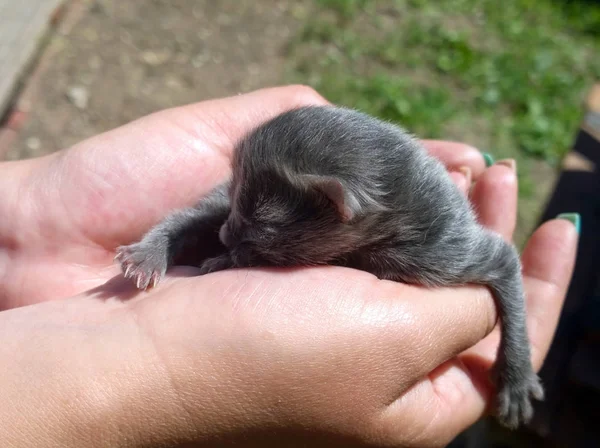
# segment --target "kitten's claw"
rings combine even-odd
[[[160,282],[159,275],[155,273],[153,273],[151,277],[150,286],[152,288],[153,288],[158,284],[159,280]]]
[[[137,288],[141,290],[145,290],[149,287],[155,287],[160,281],[165,274],[167,269],[167,259],[166,250],[161,249],[160,245],[146,244],[142,242],[126,246],[122,246],[118,248],[115,258],[120,264],[124,277],[132,279]]]
[[[500,423],[509,428],[514,429],[521,425],[529,422],[533,415],[533,410],[532,399],[543,400],[544,396],[544,391],[539,379],[534,372],[530,372],[529,374],[519,379],[516,383],[507,381],[500,379],[498,395],[497,396],[497,416]]]

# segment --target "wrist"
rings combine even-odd
[[[37,446],[56,446],[85,448],[99,446],[171,446],[186,442],[207,442],[230,437],[241,430],[261,423],[256,420],[261,413],[247,405],[246,384],[229,376],[227,360],[220,362],[218,353],[208,340],[195,340],[182,330],[177,310],[169,318],[169,297],[153,297],[149,294],[128,300],[107,293],[108,285],[99,290],[73,298],[0,312],[0,365],[7,366],[0,376],[0,433],[0,446],[22,447]]]
[[[78,297],[72,299],[45,303],[0,313],[0,365],[6,366],[0,378],[0,446],[28,447],[33,446],[93,447],[98,446],[149,446],[147,442],[164,440],[168,435],[159,432],[167,429],[178,435],[182,433],[176,422],[182,421],[182,411],[170,395],[168,379],[160,369],[147,363],[153,359],[152,350],[121,302],[95,300],[90,297]]]

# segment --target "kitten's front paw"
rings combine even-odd
[[[208,259],[204,261],[200,268],[200,274],[202,275],[227,269],[233,267],[232,261],[228,254],[225,254],[220,256]]]
[[[127,246],[121,246],[117,248],[117,254],[115,258],[120,264],[125,277],[132,279],[138,289],[144,290],[149,286],[153,287],[157,285],[166,273],[168,263],[166,251],[159,247],[141,242]]]
[[[533,410],[532,399],[543,400],[544,396],[544,391],[538,376],[531,370],[529,374],[525,375],[516,382],[509,383],[508,381],[504,381],[500,378],[497,399],[497,417],[500,423],[508,428],[515,429],[520,425],[529,422],[533,414]]]

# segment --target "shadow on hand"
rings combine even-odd
[[[115,299],[121,301],[127,301],[147,293],[153,288],[148,288],[146,291],[137,289],[131,279],[127,279],[121,273],[109,280],[105,283],[89,291],[90,295],[95,298],[103,300]],[[185,278],[193,277],[199,275],[199,269],[194,267],[184,266],[177,266],[170,269],[167,274],[156,287],[157,289],[166,279]]]

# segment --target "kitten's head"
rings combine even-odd
[[[353,234],[348,223],[354,216],[349,204],[349,198],[341,182],[335,178],[310,175],[293,175],[285,176],[278,173],[263,173],[253,179],[246,179],[242,182],[233,181],[230,193],[232,208],[229,218],[220,230],[220,240],[230,251],[234,263],[239,266],[287,266],[324,264],[332,261],[348,251],[354,243]]]

